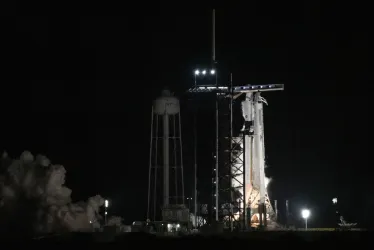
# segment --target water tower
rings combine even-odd
[[[162,95],[155,100],[152,107],[151,134],[149,171],[148,190],[148,198],[147,219],[155,221],[159,220],[178,223],[188,222],[189,218],[189,212],[184,203],[184,189],[183,166],[181,128],[180,107],[179,100],[171,94],[169,90],[163,90]]]

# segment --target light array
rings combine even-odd
[[[208,71],[209,70],[204,69],[202,70],[196,69],[194,72],[195,76],[203,75],[203,76],[207,75]],[[215,75],[216,72],[215,69],[210,69],[209,72],[210,75]]]

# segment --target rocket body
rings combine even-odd
[[[267,195],[267,189],[266,191],[267,181],[264,170],[265,168],[264,124],[263,119],[263,102],[266,102],[259,91],[254,93],[246,93],[246,97],[242,102],[242,113],[244,120],[244,124],[242,130],[244,137],[243,147],[245,151],[244,154],[244,174],[245,172],[244,180],[245,186],[244,190],[246,199],[245,203],[246,207],[252,210],[251,216],[258,214],[258,204],[265,204]]]

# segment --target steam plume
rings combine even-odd
[[[100,207],[104,205],[104,199],[99,195],[94,196],[83,202],[72,203],[71,196],[72,191],[64,185],[66,170],[62,165],[53,165],[46,156],[39,155],[35,158],[30,152],[26,151],[22,153],[19,159],[13,160],[8,157],[7,153],[3,153],[0,164],[0,227],[1,231],[11,232],[11,231],[27,233],[44,233],[74,231],[91,231],[95,228],[100,227],[99,221],[101,217],[98,212]]]

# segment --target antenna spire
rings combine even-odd
[[[212,59],[214,65],[216,62],[215,44],[215,9],[213,9],[212,16]]]

